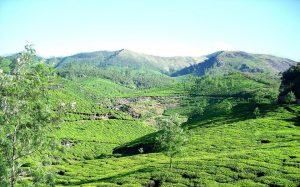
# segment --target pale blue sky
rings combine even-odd
[[[26,40],[34,44],[39,55],[46,56],[56,56],[69,55],[74,53],[101,50],[114,50],[126,48],[134,51],[163,56],[199,56],[219,50],[239,50],[257,53],[267,53],[290,58],[296,60],[300,60],[300,0],[250,0],[246,1],[238,0],[209,0],[205,1],[197,0],[0,0],[0,55],[10,54],[22,49]]]

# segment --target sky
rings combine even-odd
[[[27,41],[33,44],[38,54],[45,57],[56,56],[64,56],[82,52],[105,50],[118,50],[123,48],[147,54],[162,56],[200,56],[220,50],[237,50],[255,53],[271,54],[300,61],[300,0],[209,0],[205,1],[197,0],[0,0],[0,55],[8,55],[22,50]]]

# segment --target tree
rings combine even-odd
[[[258,107],[256,107],[253,112],[253,113],[256,119],[257,118],[258,118],[260,114],[260,111]]]
[[[280,93],[278,98],[278,102],[280,103],[284,103],[286,99],[285,100],[286,95],[290,92],[292,92],[294,93],[297,100],[299,100],[300,98],[300,63],[299,63],[294,66],[291,67],[286,71],[282,73],[282,81],[280,87]]]
[[[21,160],[37,152],[41,152],[52,143],[48,132],[53,129],[53,124],[57,122],[60,119],[61,111],[54,113],[51,107],[49,99],[49,85],[54,76],[53,70],[43,64],[36,62],[35,57],[35,51],[31,45],[26,45],[24,51],[19,54],[17,59],[14,63],[13,67],[9,73],[0,72],[0,102],[1,106],[0,111],[0,157],[3,158],[0,164],[0,170],[5,171],[1,174],[0,183],[9,185],[14,187],[23,171],[21,169]]]
[[[231,102],[229,101],[225,101],[224,106],[224,110],[226,114],[229,114],[232,110],[233,106]]]
[[[294,93],[291,91],[286,95],[285,101],[286,99],[286,102],[290,104],[296,101],[296,97]]]
[[[176,115],[172,116],[169,118],[164,119],[159,122],[159,126],[161,131],[160,135],[156,138],[157,142],[158,142],[159,148],[164,154],[170,158],[170,161],[169,168],[172,168],[173,160],[173,158],[183,152],[183,145],[186,143],[187,139],[184,131],[179,121],[177,113]]]

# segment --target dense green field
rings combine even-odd
[[[76,101],[78,105],[75,111],[70,111],[65,121],[55,133],[62,145],[62,150],[55,153],[56,160],[52,166],[56,174],[56,185],[61,186],[207,186],[298,186],[300,182],[300,131],[299,127],[300,107],[295,105],[282,105],[272,104],[273,97],[278,94],[279,84],[276,78],[267,80],[265,76],[255,77],[245,74],[233,74],[226,77],[203,77],[199,79],[184,77],[171,84],[159,87],[147,89],[131,89],[101,78],[79,78],[75,81],[62,80],[63,89],[55,91],[53,101]],[[175,164],[173,168],[169,169],[169,159],[161,153],[152,150],[148,150],[143,146],[155,144],[154,139],[158,132],[155,126],[146,125],[143,121],[150,118],[167,116],[176,113],[189,120],[183,124],[189,135],[189,140],[184,149],[184,154],[175,158]],[[107,100],[112,101],[119,99],[129,102],[133,98],[133,103],[126,104],[140,111],[142,115],[139,119],[133,118],[125,112],[114,110],[108,107]],[[149,110],[163,110],[162,116],[154,112],[143,114]],[[131,154],[120,154],[116,150],[121,148],[126,153],[127,148]],[[261,112],[256,118],[253,112],[257,106]],[[170,107],[165,107],[176,101],[180,104]],[[144,147],[145,153],[138,153],[138,149]],[[108,114],[114,117],[110,118],[100,118]]]
[[[103,155],[107,155],[112,154],[112,150],[113,148],[140,137],[150,133],[154,131],[154,129],[139,122],[130,120],[107,120],[103,121],[97,120],[85,120],[75,122],[62,124],[60,129],[56,133],[57,137],[62,140],[74,142],[74,145],[66,148],[67,157],[71,158],[80,158],[91,159],[95,157],[100,157]]]
[[[254,105],[247,103],[239,103],[230,114],[203,116],[184,124],[189,130],[190,137],[183,156],[177,158],[173,169],[168,168],[168,159],[160,153],[153,153],[122,156],[109,154],[109,150],[118,144],[126,142],[145,134],[153,132],[153,129],[146,128],[142,132],[132,124],[125,127],[120,131],[112,131],[115,127],[115,121],[102,123],[80,124],[67,125],[59,131],[58,136],[62,138],[73,138],[84,142],[67,150],[67,154],[81,155],[86,152],[90,154],[93,149],[95,152],[108,154],[107,156],[81,159],[68,159],[55,167],[59,173],[57,182],[61,185],[80,186],[116,186],[120,185],[135,186],[259,186],[298,186],[300,182],[300,141],[300,131],[299,126],[300,106],[292,106],[261,105],[261,116],[255,119],[252,113]],[[88,145],[91,141],[95,145]],[[106,141],[112,143],[102,144]],[[114,134],[114,139],[110,134]]]

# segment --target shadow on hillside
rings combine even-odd
[[[296,111],[288,105],[284,106],[284,109],[288,110],[287,111],[296,115],[294,118],[289,119],[285,119],[286,121],[293,122],[295,126],[300,127],[300,111]]]
[[[286,121],[294,123],[294,126],[299,127],[300,127],[300,115],[296,116],[292,118],[284,119]]]
[[[139,154],[144,153],[150,153],[155,152],[155,137],[157,137],[157,133],[159,132],[155,132],[141,137],[125,144],[117,147],[113,149],[113,154],[120,154],[123,156],[127,156]]]
[[[221,124],[231,123],[248,120],[251,119],[255,119],[254,111],[257,106],[259,109],[259,117],[263,117],[267,115],[268,112],[275,111],[273,110],[279,107],[277,106],[279,105],[263,103],[265,104],[247,103],[239,103],[232,108],[230,113],[223,112],[218,110],[208,109],[203,115],[199,115],[195,114],[190,117],[188,121],[184,124],[184,127],[191,129],[201,127],[205,128],[208,127],[218,126]]]
[[[259,117],[265,117],[268,113],[273,111],[282,106],[275,104],[269,104],[265,103],[261,104],[251,103],[240,103],[232,107],[231,113],[226,113],[218,111],[212,109],[205,112],[204,115],[194,115],[188,118],[190,119],[182,125],[185,129],[204,128],[213,127],[231,123],[243,121],[251,119],[255,119],[255,115],[253,113],[254,109],[258,106],[260,112]],[[141,154],[141,149],[143,153],[151,153],[156,152],[155,139],[159,132],[155,132],[150,134],[149,134],[127,143],[123,145],[117,147],[113,149],[113,154],[119,154],[123,157],[124,156],[129,156],[139,154]],[[299,116],[294,119],[285,119],[291,121],[292,120],[296,126],[300,126],[300,118]]]

